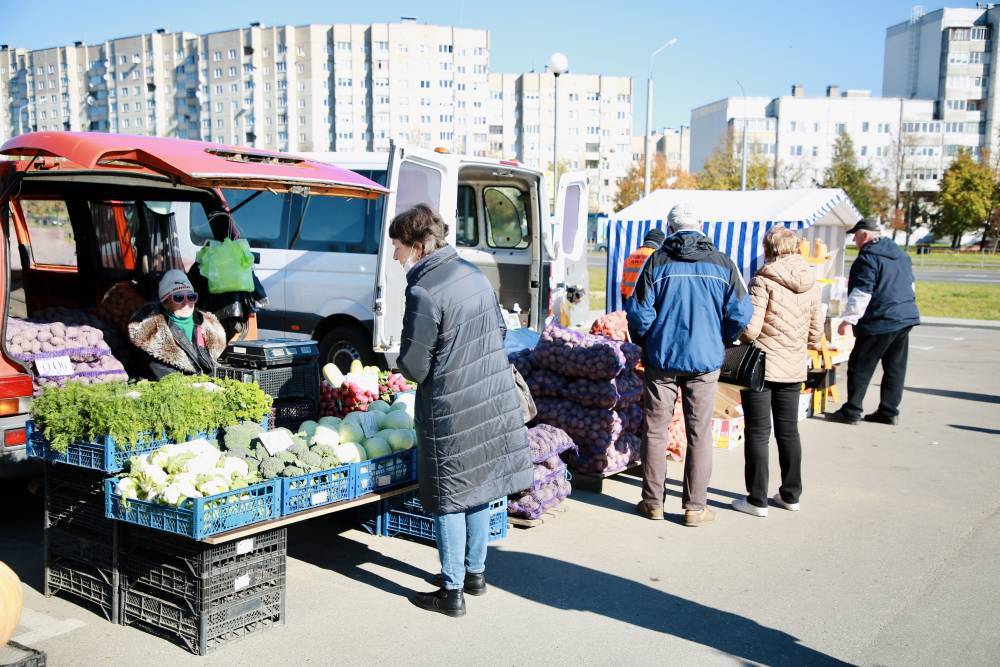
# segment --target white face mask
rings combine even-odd
[[[415,264],[417,260],[414,260],[413,257],[415,250],[411,250],[411,252],[403,263],[403,267],[405,272],[409,272]]]

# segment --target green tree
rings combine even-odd
[[[707,159],[702,170],[697,176],[698,189],[717,190],[739,190],[741,186],[742,152],[738,151],[732,134],[730,131]],[[747,190],[770,189],[770,167],[765,159],[759,155],[748,156],[747,173]]]
[[[656,154],[653,159],[653,167],[651,181],[651,191],[662,189],[692,189],[696,187],[696,179],[687,172],[681,169],[668,166],[664,155]],[[615,210],[619,211],[630,205],[642,197],[644,182],[645,166],[643,161],[639,160],[632,165],[626,175],[619,183],[615,203]]]
[[[869,167],[862,167],[858,163],[852,138],[846,133],[842,133],[835,142],[833,159],[824,176],[824,187],[837,188],[844,190],[861,214],[866,217],[875,215],[886,217],[890,203],[888,191],[875,183]]]
[[[935,234],[952,237],[952,247],[958,247],[965,232],[982,227],[986,224],[994,204],[995,184],[992,171],[987,163],[981,160],[976,162],[968,151],[959,150],[958,155],[942,176],[935,200],[939,210],[939,216],[933,228]]]

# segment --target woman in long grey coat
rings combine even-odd
[[[458,617],[466,614],[463,591],[476,596],[486,592],[484,572],[489,531],[489,502],[532,486],[532,464],[522,412],[503,342],[506,331],[495,291],[483,274],[445,242],[447,228],[438,214],[428,206],[419,205],[396,216],[388,231],[395,247],[394,257],[407,269],[406,305],[398,366],[406,377],[418,383],[415,417],[419,455],[419,483],[421,504],[434,517],[441,568],[438,591],[415,595],[410,601],[424,609]]]

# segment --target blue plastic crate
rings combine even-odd
[[[436,534],[433,518],[424,511],[416,495],[409,495],[397,506],[384,511],[378,521],[378,532],[381,536],[392,537],[401,535],[436,542]],[[490,502],[490,542],[501,540],[507,536],[507,498],[502,498]]]
[[[70,444],[65,453],[56,452],[36,427],[33,421],[28,421],[26,429],[27,439],[27,455],[31,457],[111,473],[121,472],[132,457],[146,455],[167,444],[175,442],[167,437],[153,438],[152,434],[144,435],[137,445],[120,448],[111,436],[105,436],[97,442],[79,442]],[[204,438],[209,439],[217,437],[213,434],[199,434],[191,439]]]
[[[358,497],[396,486],[416,482],[417,478],[417,451],[415,447],[408,450],[354,464],[354,483],[352,497]]]
[[[277,478],[281,483],[282,503],[281,516],[287,516],[316,507],[350,499],[354,486],[354,465],[344,465],[333,469],[287,478]]]
[[[277,480],[271,480],[228,492],[202,498],[188,499],[181,507],[176,507],[137,500],[130,500],[125,504],[115,491],[117,478],[107,478],[105,482],[105,515],[110,518],[199,540],[209,536],[253,524],[278,518],[281,513],[281,483]]]

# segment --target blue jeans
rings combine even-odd
[[[445,590],[459,590],[464,588],[465,573],[480,574],[485,572],[490,514],[488,503],[462,512],[434,516],[434,522]]]

